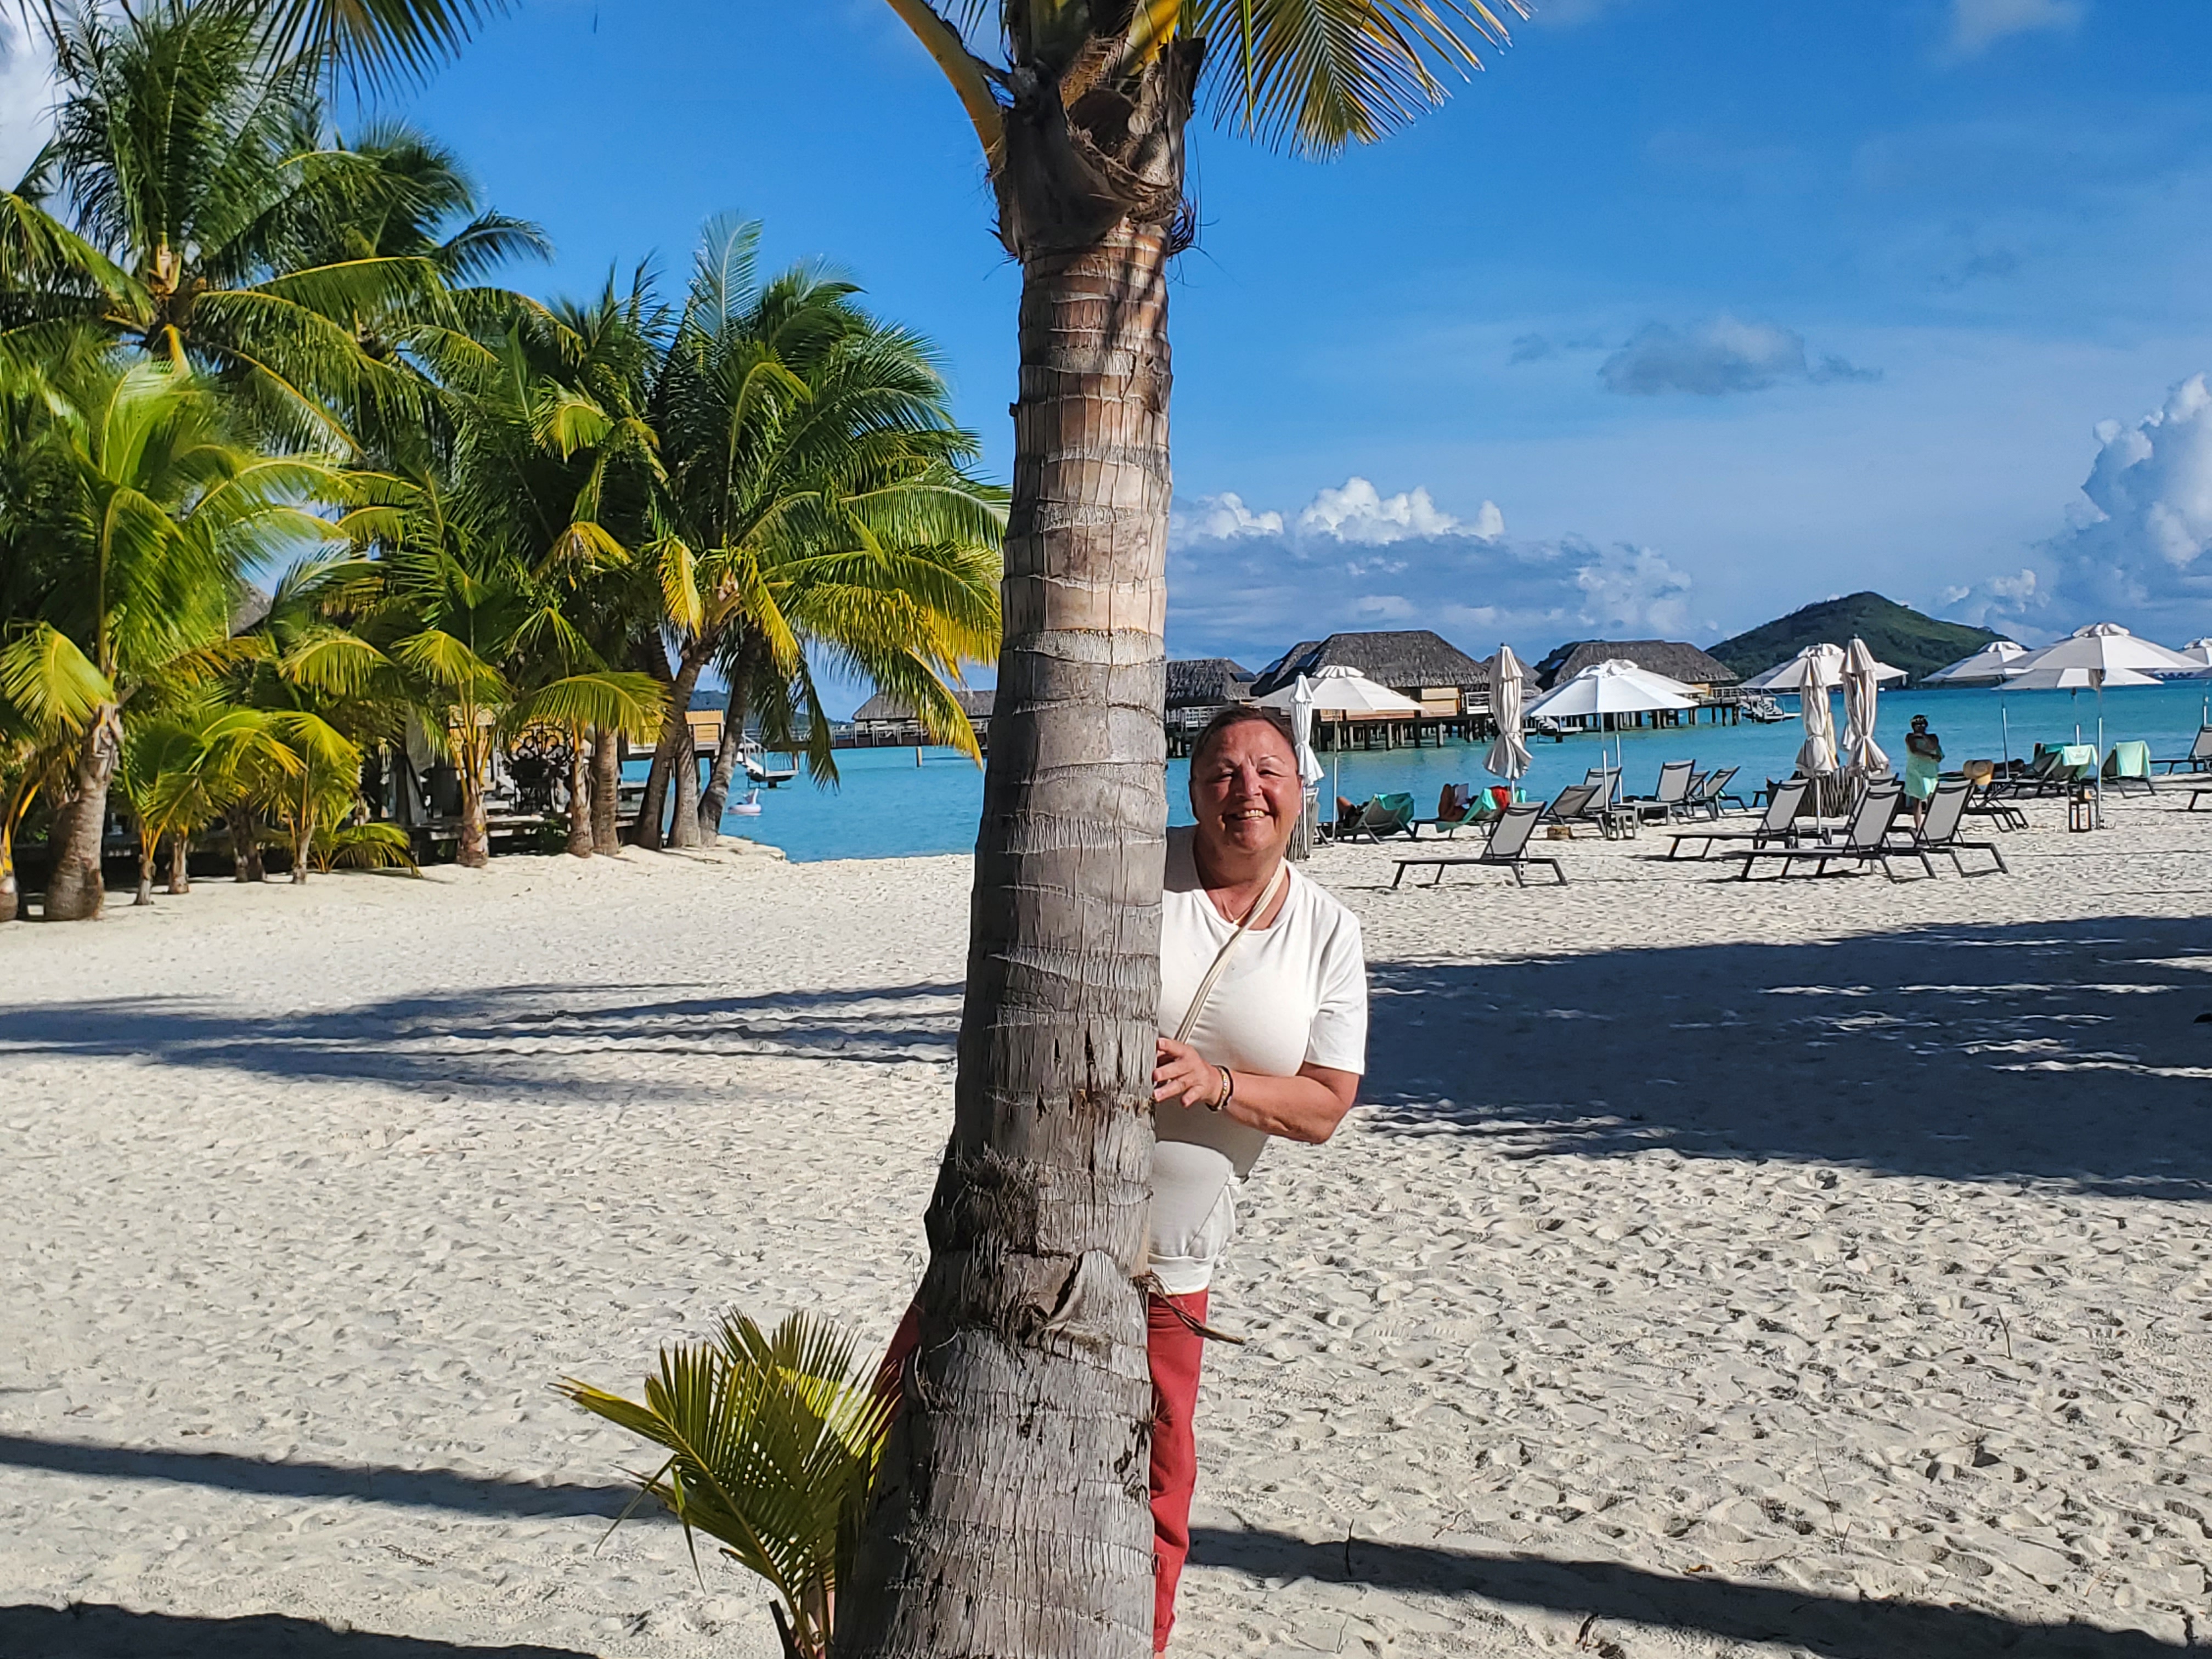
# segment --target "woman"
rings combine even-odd
[[[1155,1652],[1164,1650],[1172,1626],[1176,1591],[1189,1546],[1189,1514],[1196,1473],[1194,1419],[1211,1276],[1236,1227],[1235,1194],[1273,1136],[1316,1145],[1328,1139],[1353,1103],[1365,1060],[1366,986],[1359,926],[1352,914],[1285,860],[1304,800],[1290,726],[1279,712],[1247,706],[1226,708],[1203,730],[1192,751],[1188,797],[1196,823],[1169,831],[1162,917],[1160,1031],[1154,1080],[1156,1143],[1151,1222],[1148,1335],[1156,1412],[1150,1474],[1156,1546]]]
[[[1285,855],[1304,803],[1290,725],[1279,712],[1242,705],[1223,710],[1200,734],[1192,753],[1188,797],[1196,823],[1169,830],[1162,909],[1160,1030],[1153,1077],[1156,1134],[1146,1305],[1154,1407],[1150,1477],[1155,1534],[1155,1653],[1167,1647],[1178,1582],[1189,1548],[1189,1515],[1196,1473],[1194,1419],[1212,1272],[1235,1231],[1234,1194],[1272,1136],[1316,1144],[1328,1140],[1353,1103],[1365,1059],[1366,987],[1359,926],[1348,909],[1288,865]],[[919,1307],[908,1309],[878,1376],[878,1389],[896,1395],[919,1338]]]
[[[1936,787],[1943,751],[1938,738],[1929,731],[1926,715],[1914,715],[1905,741],[1906,756],[1903,785],[1905,793],[1912,802],[1916,831],[1924,820],[1928,803]]]

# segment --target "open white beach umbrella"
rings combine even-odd
[[[1692,687],[1623,659],[1607,659],[1585,669],[1570,680],[1556,687],[1527,708],[1525,717],[1571,718],[1696,708],[1698,700]]]
[[[1967,657],[1923,677],[1922,685],[1994,684],[2005,679],[2022,659],[2031,654],[2027,648],[2008,640],[1998,640]],[[2212,665],[2212,658],[2208,658],[2208,665]]]
[[[1843,750],[1846,770],[1863,781],[1889,770],[1888,757],[1875,741],[1879,684],[1876,660],[1863,641],[1855,637],[1845,650],[1843,673],[1846,726]]]
[[[2163,683],[2154,675],[2124,667],[2094,668],[2079,664],[2051,664],[2033,660],[2003,683],[2000,689],[2094,690],[2097,700],[2097,754],[2101,763],[2105,748],[2102,693],[2106,687],[2154,686]]]
[[[2069,636],[2015,661],[2008,684],[2026,687],[2021,672],[2080,668],[2111,674],[2115,669],[2152,676],[2190,673],[2207,665],[2191,657],[2136,635],[2118,623],[2101,623],[2081,628]],[[2105,684],[2135,684],[2108,678]]]
[[[1698,701],[1692,687],[1624,659],[1609,659],[1586,668],[1571,679],[1556,686],[1527,709],[1526,717],[1578,718],[1696,708]]]
[[[2027,648],[2008,640],[1997,640],[1969,656],[1923,678],[1923,685],[1994,685],[2000,690],[2000,709],[2003,755],[2008,764],[2010,760],[2008,714],[2002,695],[2006,681],[2031,653]]]
[[[1310,679],[1303,675],[1291,686],[1283,687],[1255,700],[1260,705],[1294,709],[1301,690],[1310,699],[1310,711],[1355,715],[1419,715],[1421,704],[1371,680],[1354,668],[1340,665],[1322,665]],[[1337,787],[1340,794],[1340,741],[1333,748]]]
[[[1523,738],[1523,670],[1508,645],[1500,644],[1494,664],[1491,702],[1498,732],[1485,758],[1485,769],[1513,783],[1526,775],[1533,761]]]

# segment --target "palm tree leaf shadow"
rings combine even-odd
[[[1826,1659],[1905,1659],[1909,1656],[1962,1659],[2160,1659],[2182,1650],[2144,1633],[2087,1626],[2024,1624],[1966,1606],[1838,1598],[1779,1583],[1753,1584],[1646,1570],[1600,1559],[1559,1559],[1370,1540],[1311,1542],[1276,1532],[1198,1527],[1193,1529],[1193,1563],[1274,1583],[1301,1578],[1482,1600],[1747,1643],[1776,1643]],[[1636,1653],[1644,1649],[1632,1639],[1620,1644]]]
[[[1507,1157],[1631,1155],[1666,1147],[1685,1156],[1801,1161],[1962,1180],[2032,1182],[2138,1197],[2212,1199],[2212,1026],[2195,1020],[2212,1002],[2212,964],[2196,921],[2124,915],[2081,921],[1927,926],[1803,944],[1648,945],[1492,961],[1376,964],[1365,1123],[1370,1133],[1466,1137]]]
[[[961,988],[940,982],[733,997],[690,985],[618,986],[536,983],[371,1001],[325,1012],[259,1016],[231,1005],[179,997],[132,997],[23,1004],[0,1010],[0,1058],[125,1058],[169,1066],[233,1071],[273,1078],[375,1083],[412,1091],[592,1098],[592,1084],[579,1073],[624,1056],[782,1057],[887,1064],[950,1062],[956,1033]],[[696,1083],[654,1084],[645,1069],[624,1075],[618,1091],[623,1099],[696,1098]]]
[[[533,1644],[477,1646],[382,1633],[338,1630],[320,1621],[276,1614],[226,1618],[187,1616],[137,1611],[108,1605],[75,1603],[60,1609],[33,1604],[0,1606],[0,1651],[13,1659],[594,1659],[582,1650]]]

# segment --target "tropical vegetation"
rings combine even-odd
[[[560,1390],[582,1408],[628,1430],[666,1455],[656,1471],[641,1477],[641,1495],[659,1501],[691,1534],[701,1531],[721,1543],[727,1558],[764,1579],[777,1597],[772,1611],[788,1659],[828,1659],[835,1624],[837,1588],[849,1572],[892,1405],[856,1358],[854,1340],[825,1319],[795,1312],[769,1332],[742,1315],[725,1316],[714,1340],[664,1349],[641,1402],[568,1378]]]
[[[501,823],[586,858],[622,846],[622,757],[634,742],[654,755],[633,839],[693,847],[714,837],[745,734],[805,749],[817,780],[836,777],[817,679],[830,670],[895,690],[945,739],[976,750],[951,685],[996,648],[1004,492],[983,482],[927,341],[869,313],[854,285],[812,265],[760,276],[757,225],[711,226],[687,292],[670,303],[646,276],[586,302],[541,301],[490,282],[501,267],[547,252],[537,227],[486,207],[459,159],[423,134],[387,120],[340,132],[326,98],[334,73],[410,73],[454,44],[478,15],[465,0],[380,0],[377,6],[163,0],[125,9],[58,2],[35,9],[58,66],[52,139],[0,204],[0,919],[17,913],[23,864],[51,921],[99,915],[112,862],[136,854],[137,902],[189,891],[193,856],[227,848],[236,877],[412,866],[436,851],[481,866]],[[709,674],[728,686],[729,735],[702,790],[686,714]]]

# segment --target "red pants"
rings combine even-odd
[[[1202,1324],[1207,1313],[1207,1292],[1170,1297],[1147,1296],[1147,1338],[1155,1414],[1151,1445],[1150,1488],[1155,1533],[1155,1653],[1165,1652],[1173,1625],[1176,1594],[1190,1547],[1189,1516],[1197,1472],[1194,1419],[1205,1340],[1173,1311],[1176,1308]],[[919,1304],[910,1306],[896,1330],[876,1379],[878,1394],[902,1394],[905,1365],[919,1342]]]

